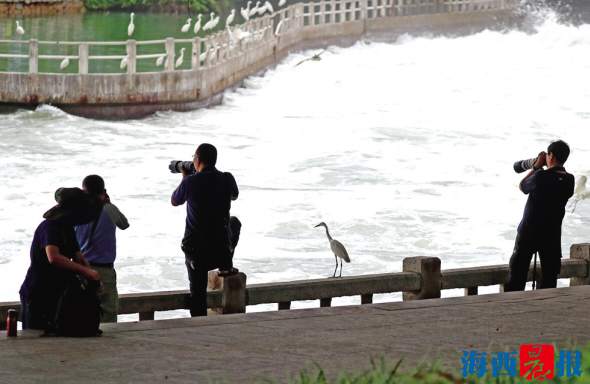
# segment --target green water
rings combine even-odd
[[[123,41],[128,40],[127,29],[129,22],[129,12],[88,12],[84,14],[21,18],[0,18],[0,40],[26,41],[32,38],[45,41]],[[186,39],[194,37],[193,22],[188,33],[182,33],[180,29],[189,15],[162,13],[135,13],[135,30],[132,38],[136,40],[159,40],[169,37]],[[59,69],[60,60],[40,59],[38,72],[78,73],[78,60],[72,59],[69,66],[63,71]],[[120,60],[91,60],[89,64],[89,72],[121,73],[126,71],[119,68]],[[28,58],[0,58],[0,72],[28,72]],[[78,55],[77,46],[40,45],[38,54],[65,55]],[[126,55],[125,46],[97,47],[90,46],[90,55]],[[28,53],[28,44],[0,43],[0,53]],[[156,58],[137,60],[137,71],[163,71],[163,66],[155,67]],[[178,56],[182,47],[186,48],[183,64],[178,69],[190,69],[191,43],[177,43],[175,49]],[[156,45],[137,46],[137,54],[164,53],[164,43]],[[15,20],[19,20],[26,32],[23,36],[16,34]],[[228,10],[222,14],[218,29],[223,27]],[[209,20],[209,15],[203,15],[202,25]],[[196,19],[196,14],[192,14],[193,20]],[[198,36],[204,36],[202,30]]]

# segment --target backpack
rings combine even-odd
[[[68,283],[63,293],[58,302],[55,321],[55,332],[58,336],[79,337],[89,337],[100,336],[103,332],[99,329],[101,314],[100,301],[98,296],[99,282],[90,281],[76,274]]]

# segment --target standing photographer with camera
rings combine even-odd
[[[182,242],[182,249],[185,254],[185,263],[187,268],[191,292],[190,307],[191,316],[207,316],[207,293],[208,271],[218,268],[225,274],[237,271],[232,266],[232,256],[239,234],[240,224],[238,220],[229,215],[232,200],[236,200],[239,193],[235,179],[230,172],[222,172],[216,169],[217,151],[212,144],[202,143],[196,150],[192,164],[179,161],[173,161],[170,166],[172,172],[182,172],[183,179],[172,195],[170,203],[174,206],[182,205],[187,201],[187,212],[185,232]]]
[[[522,219],[519,225],[513,253],[509,265],[510,269],[509,280],[505,286],[505,291],[511,291],[524,290],[531,259],[534,253],[538,252],[541,263],[542,274],[539,288],[555,288],[561,265],[561,227],[567,201],[573,195],[574,187],[574,176],[566,172],[564,164],[570,153],[569,146],[562,139],[551,143],[546,152],[541,152],[536,159],[527,161],[517,162],[514,167],[517,172],[531,169],[520,184],[521,191],[528,196]]]

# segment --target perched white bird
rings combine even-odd
[[[336,273],[338,266],[338,258],[340,258],[340,273],[339,278],[342,274],[342,262],[343,260],[348,263],[351,261],[346,250],[342,244],[338,241],[332,238],[329,233],[327,225],[323,221],[317,225],[315,227],[323,226],[325,228],[327,237],[329,241],[330,247],[335,256],[336,263],[336,267],[334,273],[332,277],[336,277]]]
[[[201,28],[202,18],[202,14],[199,14],[197,17],[197,19],[194,25],[194,34],[197,34]]]
[[[60,66],[60,70],[63,70],[69,66],[70,62],[69,58],[67,57],[65,57],[61,62],[59,68]]]
[[[571,211],[572,214],[574,212],[579,201],[584,200],[590,197],[590,191],[586,190],[587,177],[583,175],[579,178],[576,186],[575,189],[573,197],[573,207]]]
[[[207,31],[211,29],[216,25],[215,20],[215,14],[216,13],[212,12],[210,14],[210,19],[203,27],[203,31]]]
[[[16,24],[16,33],[20,35],[24,35],[25,31],[23,27],[21,26],[19,21],[17,19]]]
[[[268,9],[267,6],[267,2],[266,2],[258,8],[258,16],[261,16],[265,14]]]
[[[165,59],[167,55],[165,54],[164,54],[160,56],[156,59],[156,66],[160,66],[164,63],[164,59]]]
[[[287,1],[285,0],[279,0],[278,5],[279,9],[280,8],[286,5]]]
[[[120,63],[120,69],[125,69],[127,67],[128,61],[128,56],[124,56],[126,57],[123,57]]]
[[[233,20],[234,22],[235,14],[235,9],[232,9],[231,13],[230,13],[226,19],[225,24],[226,28],[227,27],[232,24]]]
[[[211,50],[206,50],[206,51],[201,53],[199,56],[199,61],[203,63],[204,63],[210,51]]]
[[[181,66],[182,65],[184,56],[185,49],[184,47],[180,49],[180,54],[175,63],[175,68],[177,68]]]
[[[249,20],[249,16],[250,8],[252,1],[248,1],[247,4],[246,8],[240,8],[240,12],[245,22]]]
[[[275,37],[278,37],[280,35],[282,26],[283,26],[283,22],[287,19],[281,19],[277,25],[274,32]]]
[[[189,31],[191,24],[192,20],[189,16],[186,22],[181,28],[181,32],[183,33],[187,33]]]
[[[130,15],[130,21],[128,25],[128,29],[127,30],[129,38],[134,32],[135,27],[134,22],[134,12],[131,12]]]
[[[263,15],[267,10],[270,14],[274,13],[274,10],[271,3],[268,1],[266,1],[263,8],[264,8],[264,10]]]
[[[257,1],[255,6],[251,9],[249,13],[249,17],[251,18],[257,14],[260,6],[260,1]]]

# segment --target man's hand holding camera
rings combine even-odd
[[[538,155],[534,163],[532,168],[534,172],[535,171],[538,170],[546,166],[546,162],[547,154],[545,151],[541,151]]]

